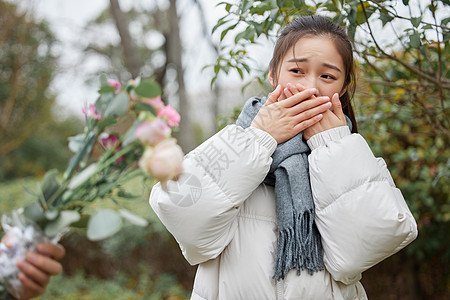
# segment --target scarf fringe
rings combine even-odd
[[[294,217],[294,227],[290,226],[280,229],[278,233],[278,240],[277,255],[275,263],[275,273],[273,278],[278,280],[283,279],[288,272],[293,268],[297,268],[297,274],[300,275],[301,271],[305,269],[310,274],[324,269],[323,260],[323,250],[318,230],[314,222],[314,210],[308,210]]]

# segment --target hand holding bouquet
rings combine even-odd
[[[161,90],[158,84],[150,79],[140,79],[132,80],[123,88],[119,83],[102,75],[100,79],[101,86],[96,102],[83,109],[86,123],[83,132],[69,139],[69,147],[73,154],[61,179],[56,170],[47,171],[37,192],[33,193],[37,201],[26,207],[2,216],[2,226],[9,244],[0,243],[0,277],[7,288],[15,292],[20,291],[21,285],[18,279],[17,261],[22,260],[28,251],[34,251],[38,243],[45,242],[56,243],[70,226],[87,227],[87,237],[92,240],[99,240],[109,237],[120,229],[124,220],[136,225],[147,226],[146,220],[125,209],[98,209],[92,216],[85,210],[98,199],[106,198],[120,204],[120,199],[131,197],[122,187],[130,179],[140,176],[152,176],[163,183],[177,177],[181,172],[183,152],[171,135],[173,130],[179,125],[180,115],[169,105],[165,106],[160,97]]]

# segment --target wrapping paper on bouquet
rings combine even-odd
[[[17,276],[21,272],[17,267],[17,261],[25,259],[27,252],[35,250],[38,244],[44,242],[57,243],[61,236],[61,234],[51,238],[47,237],[37,225],[27,220],[20,211],[14,211],[7,215],[2,215],[1,224],[5,232],[5,236],[0,244],[0,276],[1,280],[7,289],[18,293],[22,290],[22,286]]]

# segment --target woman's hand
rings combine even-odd
[[[322,114],[327,112],[331,106],[329,97],[319,97],[311,98],[318,91],[314,88],[300,91],[286,96],[287,89],[282,90],[280,84],[270,95],[264,106],[260,110],[252,122],[251,126],[265,131],[271,135],[279,144],[288,140],[307,128],[315,124],[321,120],[323,116]],[[277,102],[281,99],[283,92],[287,99]]]
[[[343,112],[341,103],[339,99],[339,96],[336,92],[332,97],[331,102],[333,111],[329,110],[323,113],[323,116],[320,121],[311,126],[307,128],[303,131],[303,137],[307,140],[314,135],[327,130],[330,129],[346,125],[346,120],[345,116]],[[293,95],[305,90],[305,89],[301,84],[296,85],[288,84],[288,86],[285,90],[285,96],[292,97]]]
[[[331,101],[333,109],[333,111],[329,110],[323,113],[323,117],[320,121],[313,125],[303,131],[303,137],[307,140],[314,135],[327,130],[330,129],[346,125],[346,120],[345,116],[343,112],[341,103],[339,99],[339,96],[336,92],[332,97]]]
[[[56,275],[62,272],[62,265],[57,261],[64,257],[65,253],[65,250],[60,244],[42,243],[37,246],[36,252],[31,252],[27,253],[26,259],[18,262],[17,265],[21,273],[19,273],[18,278],[22,284],[23,290],[18,294],[14,293],[14,291],[8,291],[17,299],[30,299],[42,295],[45,291],[51,275]]]

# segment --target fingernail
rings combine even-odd
[[[325,107],[329,108],[331,107],[331,103],[329,102],[325,103],[324,106],[327,106]]]

